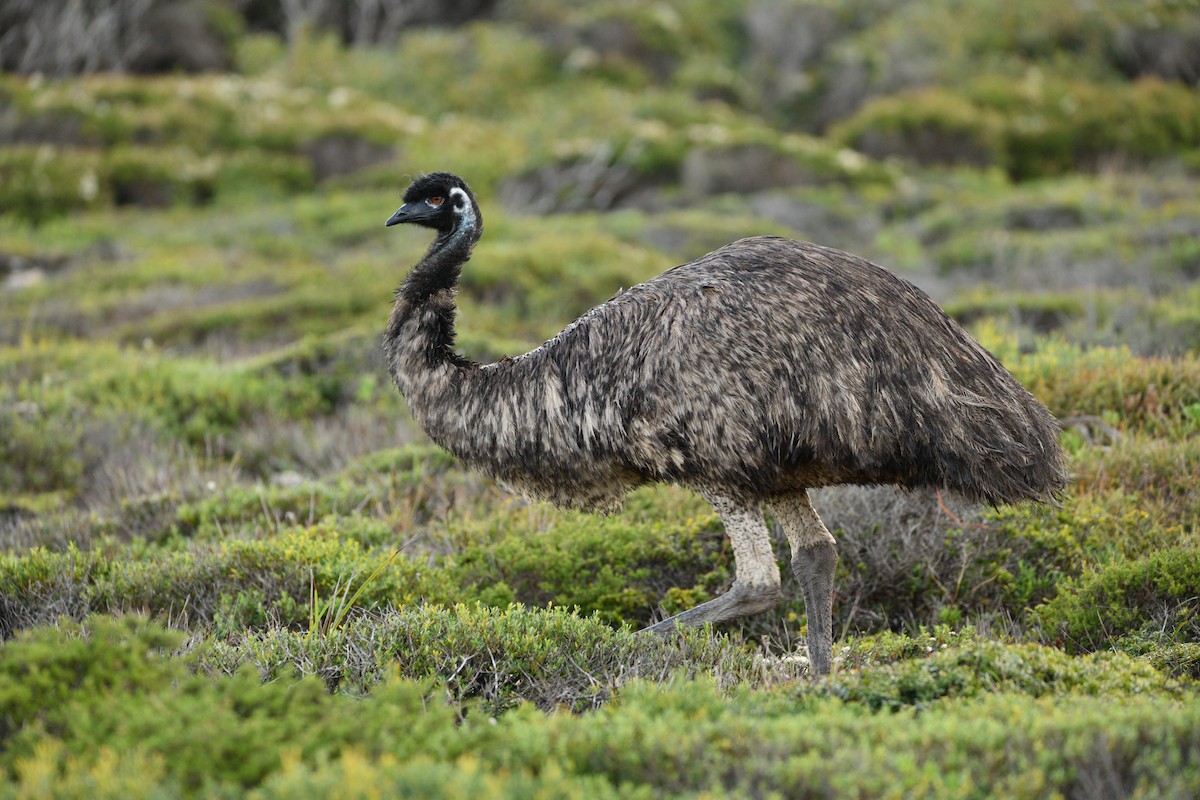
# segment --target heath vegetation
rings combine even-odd
[[[0,412],[0,797],[744,796],[1195,797],[1200,789],[1200,7],[1174,2],[834,0],[551,3],[535,0],[388,3],[106,0],[47,16],[38,2],[11,2],[0,16]],[[387,377],[378,343],[396,286],[428,241],[382,227],[412,175],[437,169],[464,175],[482,200],[488,231],[462,276],[458,348],[477,360],[530,349],[610,294],[738,237],[771,232],[848,249],[895,270],[933,295],[1059,417],[1073,480],[1057,506],[987,509],[945,494],[851,487],[817,491],[813,501],[839,540],[833,676],[811,684],[803,652],[804,606],[794,585],[776,612],[663,642],[632,631],[728,589],[733,562],[718,519],[704,501],[672,486],[645,487],[608,518],[561,511],[513,497],[425,441]]]

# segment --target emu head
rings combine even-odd
[[[404,194],[404,204],[386,221],[386,227],[401,223],[412,223],[437,230],[442,237],[463,229],[473,229],[477,239],[482,227],[480,213],[474,197],[464,180],[450,173],[440,172],[427,175],[414,181]]]

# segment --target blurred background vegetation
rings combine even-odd
[[[0,687],[0,765],[18,792],[143,794],[205,789],[297,796],[334,785],[460,796],[463,791],[597,797],[629,780],[629,794],[789,790],[801,776],[825,792],[974,788],[978,795],[1187,796],[1200,792],[1195,684],[1200,664],[1200,7],[1194,0],[787,0],[551,3],[544,0],[7,0],[0,7],[0,628],[0,675],[40,675],[65,712]],[[820,491],[816,501],[841,546],[835,615],[842,661],[834,679],[805,689],[800,598],[743,624],[665,644],[627,631],[724,591],[732,568],[718,520],[701,500],[669,486],[642,489],[612,518],[565,513],[509,496],[426,443],[385,374],[378,343],[395,287],[428,243],[421,234],[382,228],[411,177],[437,169],[463,174],[481,198],[487,231],[461,281],[460,347],[477,360],[524,352],[615,291],[739,237],[772,232],[846,249],[895,270],[928,292],[999,357],[1062,421],[1074,482],[1059,508],[976,509],[948,496],[867,487]],[[307,687],[313,675],[335,694],[315,702],[328,721],[366,712],[343,696],[375,692],[441,743],[401,754],[385,722],[298,722],[282,685]],[[499,734],[469,723],[524,701],[543,710],[597,708],[637,680],[684,687],[635,686],[605,710],[611,741],[557,715],[506,712]],[[256,761],[245,747],[183,744],[156,724],[163,706],[263,746]],[[834,726],[811,752],[843,742],[853,769],[831,752],[780,771],[771,754],[812,727],[795,713]],[[1017,721],[997,733],[1011,762],[988,760],[996,742],[963,736],[961,726],[998,713]],[[866,715],[922,711],[926,726],[893,727]],[[105,728],[96,685],[131,712]],[[929,768],[902,755],[941,741]],[[724,758],[696,757],[705,742],[724,742]],[[861,763],[876,764],[895,784],[876,784]],[[743,712],[766,720],[757,729],[729,721]],[[1096,700],[1122,695],[1121,715]],[[237,714],[261,702],[265,718]]]

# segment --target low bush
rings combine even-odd
[[[37,224],[73,211],[116,205],[130,205],[149,208],[205,204],[219,193],[295,192],[311,188],[314,180],[308,164],[298,157],[276,154],[236,154],[201,157],[189,150],[139,145],[135,150],[118,148],[104,152],[20,146],[6,147],[0,161],[0,201],[9,213]]]
[[[1104,697],[1033,698],[1006,693],[923,712],[874,713],[834,700],[806,702],[750,691],[726,698],[708,681],[681,681],[668,688],[637,682],[622,689],[620,700],[589,716],[516,710],[497,719],[462,711],[437,700],[430,686],[392,679],[367,701],[324,695],[317,682],[258,684],[240,676],[209,684],[186,678],[178,687],[119,698],[103,695],[89,715],[73,704],[73,724],[58,737],[30,736],[6,760],[16,786],[27,791],[96,776],[101,786],[131,781],[132,765],[150,766],[149,781],[160,793],[198,795],[252,790],[260,797],[310,796],[329,788],[352,797],[384,792],[449,798],[456,789],[482,790],[490,796],[524,796],[541,791],[568,797],[658,797],[795,792],[798,786],[822,795],[955,794],[968,797],[1127,794],[1184,798],[1197,790],[1198,715],[1195,706],[1163,697],[1135,696],[1116,704]]]
[[[1088,522],[1069,508],[1057,516],[1055,510],[1029,504],[992,512],[945,493],[930,491],[907,492],[885,487],[835,487],[815,493],[814,503],[837,540],[840,557],[835,585],[834,632],[911,631],[944,623],[951,624],[996,622],[1005,627],[1022,618],[1027,608],[1053,595],[1062,576],[1077,574],[1087,562]],[[792,599],[787,611],[798,619],[805,609],[785,563],[781,565]],[[787,544],[777,539],[776,553],[786,554]]]
[[[562,707],[579,711],[603,706],[624,683],[640,678],[663,681],[677,674],[717,674],[730,683],[763,673],[765,668],[737,643],[705,631],[686,631],[674,640],[636,634],[627,629],[615,630],[595,616],[581,618],[576,611],[527,609],[518,605],[501,609],[462,604],[446,608],[427,605],[352,615],[343,626],[314,634],[275,627],[214,642],[201,656],[200,667],[213,673],[232,673],[251,663],[267,681],[317,675],[329,686],[356,693],[368,691],[394,673],[413,679],[437,678],[456,702],[477,698],[495,715],[525,700],[547,711]],[[796,677],[803,670],[797,663],[772,666],[771,675]]]
[[[967,98],[953,92],[934,88],[874,99],[850,119],[834,128],[832,136],[874,158],[901,156],[925,165],[966,165],[980,167],[1003,165],[1007,155],[1004,151],[1004,119],[995,112],[981,110]]]
[[[103,578],[109,566],[108,562],[95,553],[83,552],[71,544],[66,550],[55,553],[37,546],[19,555],[0,554],[0,639],[10,636],[17,630],[51,622],[61,617],[81,619],[92,610],[89,594],[90,587]]]
[[[0,686],[0,752],[5,752],[17,731],[36,725],[47,732],[56,733],[68,727],[67,705],[73,701],[96,701],[103,696],[132,691],[139,692],[165,688],[184,675],[183,664],[167,659],[164,652],[177,648],[183,643],[184,635],[150,624],[136,616],[119,618],[95,617],[85,627],[65,621],[60,628],[43,628],[24,632],[0,648],[0,673],[6,678]]]
[[[1200,559],[1194,547],[1174,547],[1141,558],[1113,563],[1062,584],[1058,595],[1034,611],[1033,619],[1042,629],[1042,637],[1072,652],[1092,652],[1118,646],[1124,637],[1159,635],[1175,643],[1200,643],[1200,598],[1196,590],[1200,583]]]
[[[992,641],[967,639],[947,647],[945,643],[928,657],[908,659],[886,665],[838,673],[818,689],[848,702],[861,703],[873,709],[897,710],[909,706],[923,708],[934,702],[950,698],[977,697],[990,694],[1021,693],[1037,697],[1056,694],[1071,694],[1101,697],[1127,696],[1161,690],[1168,685],[1165,676],[1148,663],[1122,654],[1101,653],[1079,658],[1069,656],[1057,649],[1034,644],[1013,645]]]
[[[271,539],[231,540],[175,552],[164,552],[157,558],[136,559],[119,549],[112,553],[82,552],[73,547],[58,553],[35,549],[21,556],[0,556],[0,609],[7,632],[54,620],[62,615],[78,619],[89,613],[139,611],[169,620],[174,624],[202,629],[216,625],[223,633],[272,624],[302,627],[325,624],[353,599],[355,608],[451,601],[456,595],[445,572],[420,560],[391,556],[388,551],[368,548],[331,530],[318,527],[285,529]]]
[[[105,198],[100,195],[100,184],[97,172],[100,158],[93,154],[73,159],[61,157],[50,147],[34,148],[15,146],[0,149],[0,202],[7,212],[24,218],[35,224],[93,204],[103,205]]]
[[[0,648],[0,766],[8,781],[0,797],[88,784],[102,794],[138,784],[171,795],[229,794],[257,788],[261,796],[295,796],[342,778],[339,790],[356,796],[385,787],[427,786],[435,797],[449,786],[480,786],[506,795],[545,785],[578,796],[658,796],[790,792],[799,784],[828,793],[963,792],[972,797],[1131,792],[1157,796],[1186,796],[1200,787],[1200,711],[1151,668],[1119,654],[1072,658],[1049,648],[966,639],[930,656],[839,674],[824,684],[751,689],[760,662],[699,631],[674,640],[641,637],[561,612],[459,607],[356,616],[346,625],[315,637],[277,629],[217,642],[190,657],[166,657],[183,639],[139,618],[104,619],[26,632]],[[331,694],[313,676],[317,662],[341,670],[343,692]]]
[[[1125,345],[1133,355],[1141,357],[1183,357],[1200,345],[1200,293],[1195,285],[1157,297],[1140,289],[1127,288],[1091,291],[1084,297],[1076,290],[1067,291],[1009,292],[981,289],[963,293],[956,299],[944,304],[944,310],[970,329],[985,320],[987,324],[1013,326],[1022,340],[1029,341],[1040,335],[1050,334],[1083,347]],[[956,232],[950,247],[954,260],[941,266],[950,269],[975,268],[996,258],[997,251],[1006,249],[999,241],[986,242],[987,236],[973,226],[969,232]],[[1051,254],[1032,258],[1027,251],[1004,266],[1015,271],[1033,268],[1037,264],[1069,257]],[[1051,234],[1058,246],[1065,244],[1062,238]],[[968,243],[963,250],[957,251],[959,241]],[[950,253],[938,248],[939,257]],[[967,258],[970,264],[957,260],[959,256]],[[1091,259],[1086,255],[1080,255],[1080,260]],[[1114,243],[1115,248],[1129,246]]]
[[[711,597],[728,580],[732,562],[725,550],[723,533],[713,515],[681,523],[633,522],[623,516],[602,519],[580,514],[564,514],[544,530],[526,531],[508,515],[497,515],[482,521],[488,532],[464,535],[474,540],[447,557],[447,566],[462,590],[483,602],[502,607],[516,601],[531,606],[554,605],[577,608],[584,614],[595,614],[611,624],[628,623],[641,626],[650,622],[659,607],[672,614]]]
[[[610,628],[597,617],[584,618],[571,611],[455,605],[450,608],[424,606],[353,615],[343,626],[316,633],[273,628],[231,636],[213,644],[199,657],[202,670],[231,675],[251,663],[267,681],[317,675],[331,687],[355,693],[367,692],[394,672],[412,680],[439,679],[456,702],[477,698],[494,714],[525,700],[547,710],[562,707],[578,710],[598,708],[614,697],[629,681],[644,680],[668,684],[686,676],[710,676],[726,689],[769,689],[795,695],[801,702],[832,697],[875,710],[895,710],[911,706],[929,708],[935,702],[999,694],[1120,696],[1185,690],[1145,660],[1110,652],[1075,658],[1051,647],[986,640],[969,628],[958,632],[942,626],[927,635],[883,634],[851,640],[838,654],[835,674],[816,684],[795,683],[807,673],[806,660],[794,654],[755,653],[729,638],[704,631],[686,631],[676,638],[663,639]],[[1189,656],[1181,651],[1174,653],[1177,675]]]
[[[319,381],[284,380],[281,376],[242,368],[229,369],[209,360],[172,358],[163,353],[150,353],[103,343],[76,342],[26,342],[13,348],[0,348],[0,362],[14,371],[14,400],[50,410],[62,409],[65,415],[82,407],[99,416],[127,413],[158,424],[192,444],[202,446],[215,437],[252,422],[255,416],[268,412],[284,418],[304,418],[332,410],[331,399],[322,395]],[[50,428],[57,422],[42,415],[40,423]]]
[[[1176,644],[1155,644],[1144,651],[1151,664],[1165,673],[1175,676],[1185,676],[1195,680],[1200,680],[1200,642],[1184,642]],[[1139,650],[1132,641],[1122,643],[1125,650]]]
[[[832,136],[875,157],[902,156],[923,164],[1000,166],[1015,180],[1025,180],[1096,168],[1111,161],[1142,162],[1170,157],[1180,151],[1200,147],[1200,105],[1190,88],[1149,79],[1132,84],[1105,84],[1050,80],[1020,83],[1006,78],[981,78],[965,89],[927,88],[874,99],[832,131]]]
[[[169,523],[170,532],[189,539],[216,539],[236,533],[244,537],[268,535],[296,524],[312,525],[317,523],[337,529],[342,535],[369,545],[384,544],[395,540],[399,534],[412,535],[413,531],[402,531],[393,527],[421,524],[446,510],[457,487],[476,479],[452,468],[457,461],[445,451],[430,445],[414,445],[375,452],[354,462],[336,474],[317,480],[304,480],[293,486],[275,485],[233,486],[222,492],[180,504]]]
[[[1101,417],[1121,428],[1153,437],[1182,439],[1200,429],[1200,411],[1196,407],[1200,395],[1200,357],[1190,353],[1175,357],[1135,358],[1126,347],[1100,347],[1086,348],[1054,338],[1043,340],[1032,351],[1022,351],[1017,339],[994,325],[982,324],[976,330],[979,340],[1004,363],[1021,383],[1059,418],[1081,415]]]
[[[38,493],[76,489],[82,481],[85,469],[95,454],[80,446],[84,426],[82,409],[49,409],[31,401],[9,402],[0,399],[0,494]]]
[[[1051,80],[1022,84],[1006,80],[982,79],[970,92],[976,104],[1004,115],[1010,120],[1005,131],[1008,171],[1017,181],[1102,166],[1108,161],[1141,162],[1160,159],[1200,146],[1200,105],[1193,91],[1184,86],[1151,78],[1124,85],[1110,85]]]
[[[1048,333],[1061,328],[1069,322],[1083,316],[1088,310],[1076,292],[1061,293],[1014,294],[981,289],[962,295],[954,301],[944,305],[944,310],[959,322],[969,327],[977,321],[989,317],[1011,319],[1040,333]]]
[[[1073,462],[1075,491],[1096,494],[1123,494],[1139,498],[1135,507],[1145,511],[1152,503],[1155,520],[1160,524],[1185,523],[1196,520],[1200,514],[1200,437],[1190,437],[1175,441],[1138,436],[1125,436],[1107,447],[1088,448],[1077,454]],[[1187,416],[1200,418],[1200,403],[1184,409]]]
[[[167,794],[212,792],[251,787],[278,769],[285,752],[303,759],[325,760],[350,744],[412,756],[435,731],[453,730],[455,711],[441,702],[425,707],[432,688],[400,682],[381,688],[368,716],[353,712],[352,700],[329,695],[317,680],[263,685],[251,671],[220,682],[187,673],[184,662],[164,658],[161,651],[179,644],[180,637],[135,619],[114,622],[97,617],[81,628],[68,625],[63,632],[42,629],[25,635],[0,650],[0,669],[12,678],[0,692],[0,762],[9,776],[27,781],[47,778],[38,763],[54,774],[79,768],[94,769],[124,753],[156,768],[152,773],[168,787]]]

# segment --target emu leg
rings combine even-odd
[[[838,557],[835,541],[812,506],[807,491],[771,502],[771,506],[789,540],[792,550],[792,569],[803,591],[808,628],[807,644],[811,675],[815,676],[829,673],[832,666],[832,604],[834,577]]]
[[[772,608],[781,598],[780,573],[772,551],[769,534],[758,506],[739,503],[721,495],[707,491],[702,494],[713,506],[720,516],[733,549],[735,561],[735,580],[729,591],[714,599],[648,627],[644,631],[665,634],[675,633],[676,625],[697,626],[749,615]]]

